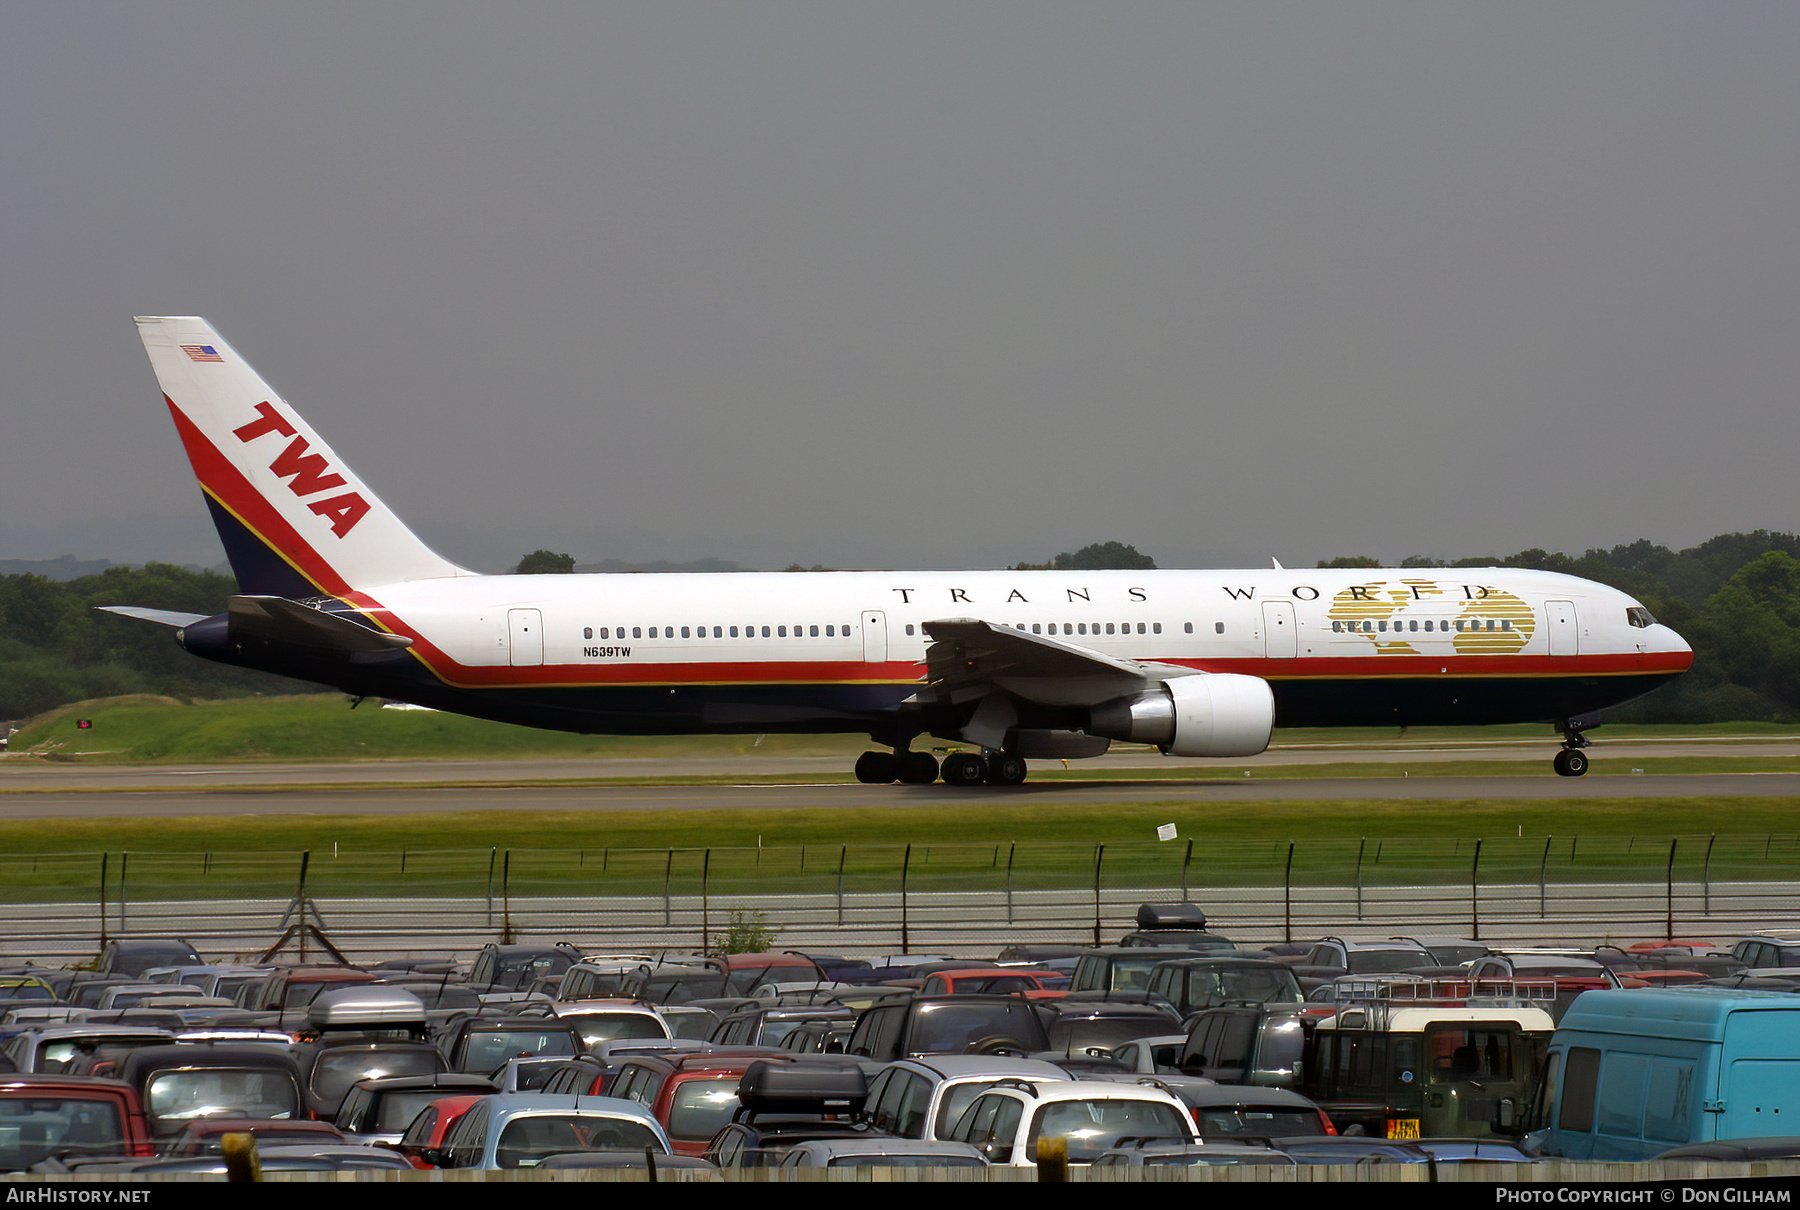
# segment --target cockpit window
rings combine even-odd
[[[1641,606],[1633,606],[1626,609],[1628,624],[1633,627],[1644,628],[1655,624],[1655,620],[1649,610]]]

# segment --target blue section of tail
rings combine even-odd
[[[275,596],[301,600],[321,595],[320,588],[302,575],[208,494],[205,500],[242,594]]]

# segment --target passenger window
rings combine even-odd
[[[1152,633],[1160,635],[1162,632],[1162,625],[1159,621],[1152,624]]]
[[[787,637],[787,627],[784,625],[777,627],[777,637]]]
[[[681,629],[681,637],[685,639],[690,637],[690,628],[684,625]]]
[[[911,636],[914,635],[914,625],[910,623],[905,625],[904,631],[907,636]]]
[[[817,625],[811,625],[809,628],[809,637],[819,637],[819,629]]]
[[[772,636],[770,634],[771,627],[765,625],[761,627],[761,637],[767,638]]]
[[[640,627],[632,627],[632,638],[641,638],[642,636]]]

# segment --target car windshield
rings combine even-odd
[[[257,1070],[214,1068],[158,1072],[146,1084],[145,1107],[153,1130],[160,1134],[173,1133],[186,1120],[211,1117],[272,1118],[283,1119],[297,1116],[299,1106],[293,1081],[285,1072]]]
[[[670,1107],[667,1128],[671,1138],[689,1141],[708,1141],[729,1122],[739,1105],[737,1090],[740,1076],[732,1075],[714,1079],[695,1079],[682,1081],[675,1090]]]
[[[1089,1164],[1123,1137],[1157,1137],[1184,1140],[1190,1136],[1178,1109],[1161,1102],[1120,1099],[1056,1101],[1039,1109],[1032,1126],[1033,1155],[1037,1141],[1047,1137],[1066,1138],[1068,1161]]]
[[[1356,974],[1394,973],[1432,964],[1432,957],[1429,953],[1407,949],[1382,949],[1378,950],[1354,950],[1349,953],[1347,960],[1349,972]]]
[[[485,1073],[493,1070],[511,1058],[532,1055],[572,1055],[578,1051],[569,1032],[533,1029],[529,1030],[482,1030],[472,1032],[467,1036],[463,1071]]]
[[[1113,1048],[1123,1043],[1144,1037],[1169,1033],[1175,1027],[1174,1022],[1165,1017],[1133,1016],[1125,1017],[1089,1017],[1069,1016],[1055,1019],[1048,1028],[1050,1045],[1044,1049],[1067,1053],[1089,1047]]]
[[[313,1073],[312,1086],[315,1094],[322,1101],[333,1103],[340,1101],[355,1082],[365,1079],[398,1076],[426,1076],[435,1074],[440,1068],[435,1051],[372,1051],[357,1047],[340,1053],[327,1053],[321,1057]]]
[[[940,1154],[919,1154],[915,1155],[882,1153],[866,1155],[843,1155],[831,1157],[826,1166],[834,1168],[872,1166],[887,1168],[941,1168],[986,1167],[981,1157],[962,1155]]]
[[[618,1039],[650,1039],[668,1036],[660,1021],[646,1013],[570,1013],[561,1018],[576,1026],[588,1048],[592,1048],[602,1041]]]
[[[1269,1138],[1318,1135],[1322,1130],[1319,1114],[1315,1110],[1286,1106],[1277,1107],[1249,1105],[1199,1107],[1193,1112],[1197,1128],[1203,1138],[1245,1136]]]
[[[506,1123],[496,1147],[496,1162],[500,1168],[533,1167],[549,1155],[573,1152],[608,1150],[632,1150],[640,1152],[647,1147],[661,1154],[665,1149],[652,1130],[641,1123],[628,1119],[576,1114],[546,1114],[514,1118]]]
[[[1048,1040],[1028,1002],[1018,1001],[1004,1004],[978,1003],[966,1006],[948,1003],[923,1005],[916,1016],[910,1048],[911,1052],[942,1054],[975,1053],[989,1047],[1029,1053],[1050,1048]]]
[[[124,1150],[124,1131],[117,1104],[107,1100],[79,1099],[33,1091],[28,1096],[0,1098],[0,1170],[19,1171],[50,1156],[82,1152],[103,1154]]]

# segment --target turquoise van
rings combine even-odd
[[[1580,1160],[1644,1160],[1678,1145],[1721,1139],[1800,1133],[1800,994],[1703,987],[1654,990],[1593,990],[1576,998],[1552,1036],[1535,1110],[1533,1140],[1542,1153]]]

